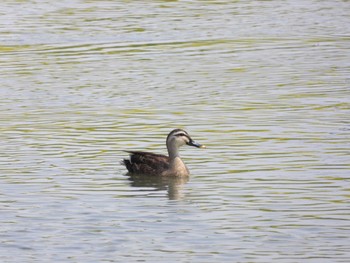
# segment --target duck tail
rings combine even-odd
[[[133,172],[133,169],[131,161],[127,159],[123,159],[121,162],[121,164],[122,164],[126,167],[129,172]]]

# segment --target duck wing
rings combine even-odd
[[[123,159],[123,163],[126,167],[130,173],[142,174],[157,175],[161,174],[164,171],[170,168],[169,157],[164,155],[147,152],[137,151],[127,151],[130,155],[130,159]]]

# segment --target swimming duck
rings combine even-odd
[[[126,167],[129,173],[135,174],[139,174],[159,176],[175,176],[182,177],[189,176],[189,170],[181,159],[179,153],[179,148],[185,144],[199,148],[205,148],[205,146],[198,143],[193,140],[185,130],[181,129],[175,129],[169,133],[166,140],[166,144],[169,156],[147,152],[137,151],[127,151],[130,155],[130,159],[124,159],[122,162]]]

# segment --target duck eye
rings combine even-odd
[[[176,134],[176,136],[187,136],[183,133],[179,133],[181,134]]]

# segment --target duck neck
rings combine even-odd
[[[186,166],[182,160],[181,159],[179,153],[179,149],[177,145],[171,143],[167,143],[167,147],[170,161],[170,169],[178,176],[188,176],[189,172]]]
[[[167,145],[168,153],[170,160],[170,162],[173,162],[176,158],[177,157],[181,158],[180,157],[178,147],[175,145],[170,143],[168,144]]]

